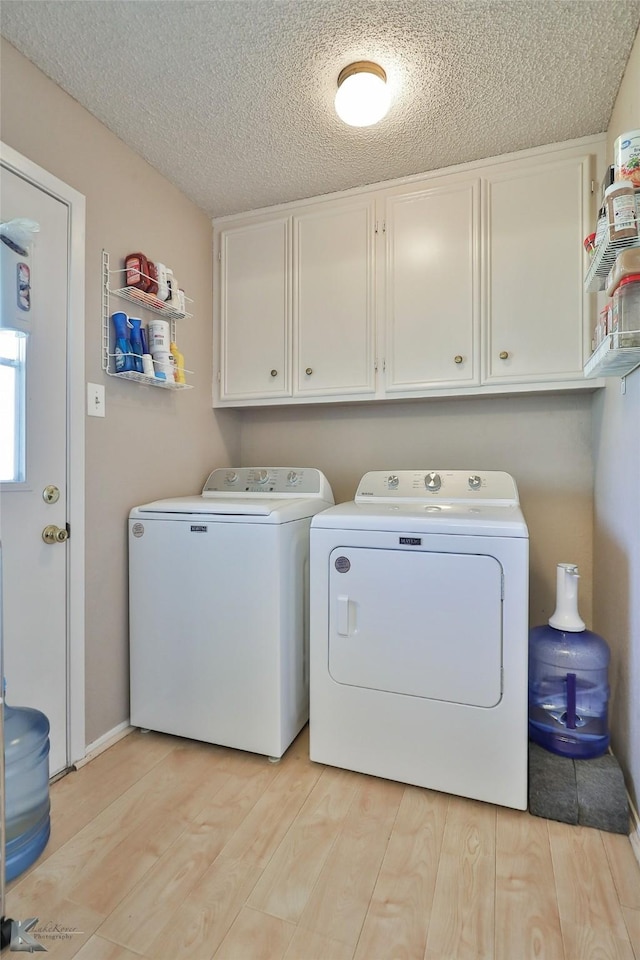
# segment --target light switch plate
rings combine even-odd
[[[93,383],[87,383],[87,412],[89,416],[101,417],[105,417],[106,413],[105,408],[105,386]]]

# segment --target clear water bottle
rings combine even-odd
[[[5,701],[4,709],[5,767],[5,831],[6,849],[5,872],[7,881],[14,879],[34,862],[46,846],[50,833],[49,768],[49,721],[43,713],[33,708],[8,706]]]
[[[609,747],[608,710],[609,693],[608,674],[610,650],[602,637],[586,629],[577,612],[577,566],[562,563],[558,567],[558,597],[556,610],[548,625],[532,628],[529,639],[529,738],[554,753],[568,757],[584,759],[602,756]]]

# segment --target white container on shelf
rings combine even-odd
[[[620,283],[614,292],[612,302],[610,324],[610,332],[619,334],[619,347],[640,347],[640,274],[626,276]]]
[[[149,351],[156,359],[156,354],[160,352],[165,353],[169,353],[170,349],[170,325],[168,321],[160,319],[151,319],[148,324],[148,343]]]
[[[614,146],[614,176],[616,181],[629,180],[636,187],[640,187],[640,129],[625,132],[616,139]]]

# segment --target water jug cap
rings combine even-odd
[[[557,586],[556,609],[553,615],[549,620],[549,625],[555,629],[567,632],[582,632],[586,630],[586,625],[579,615],[577,604],[577,595],[579,576],[577,565],[570,563],[558,563],[557,568]]]

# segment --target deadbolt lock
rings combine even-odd
[[[49,485],[44,488],[42,495],[45,502],[49,504],[53,504],[57,502],[60,497],[60,491],[58,487],[54,485]]]
[[[48,544],[63,543],[68,539],[69,534],[67,529],[58,527],[55,525],[47,525],[42,532],[42,538],[44,542]]]

